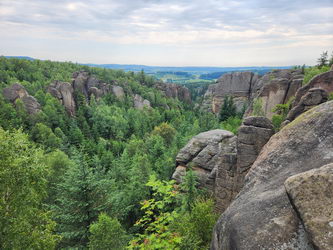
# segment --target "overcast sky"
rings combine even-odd
[[[172,66],[278,66],[307,64],[312,66],[322,51],[327,50],[331,53],[333,49],[333,0],[238,0],[234,1],[216,0],[88,0],[75,1],[58,0],[0,0],[0,55],[30,56],[35,58],[86,63],[109,63]]]

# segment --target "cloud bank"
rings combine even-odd
[[[47,59],[99,63],[120,63],[160,65],[198,65],[233,66],[313,64],[322,50],[333,50],[333,2],[329,0],[316,1],[312,0],[295,1],[277,0],[273,1],[259,0],[228,1],[224,0],[119,0],[87,0],[75,1],[59,0],[55,1],[45,0],[0,0],[0,27],[2,34],[0,41],[0,53],[6,55],[27,55]]]

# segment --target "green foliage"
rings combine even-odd
[[[224,101],[219,114],[219,120],[223,122],[224,121],[225,121],[230,117],[234,117],[237,115],[236,108],[236,107],[233,101],[233,97],[229,96],[226,96],[224,99]]]
[[[63,181],[58,184],[58,197],[54,206],[55,216],[56,221],[59,223],[58,229],[63,238],[62,237],[61,247],[83,247],[87,245],[88,241],[90,224],[96,220],[99,213],[107,210],[110,206],[108,198],[108,192],[110,184],[103,172],[95,172],[89,167],[84,155],[78,152],[74,152],[73,158],[76,163],[70,166],[64,175]]]
[[[329,99],[330,101],[333,100],[333,92],[329,93],[328,101]]]
[[[272,121],[274,128],[275,132],[278,132],[280,130],[282,122],[283,122],[285,118],[281,115],[277,114],[274,114],[272,117]]]
[[[111,219],[107,214],[101,213],[98,217],[98,221],[91,224],[89,229],[90,233],[89,242],[89,249],[94,250],[123,250],[127,244],[128,238],[125,231],[122,227],[118,220],[114,218]]]
[[[317,60],[318,64],[317,66],[318,68],[322,68],[323,66],[327,66],[328,64],[328,51],[324,51]]]
[[[37,123],[31,132],[31,136],[34,141],[43,145],[48,149],[50,150],[55,149],[60,147],[62,143],[62,140],[55,135],[49,127],[41,123]]]
[[[49,174],[49,169],[42,163],[43,155],[43,151],[35,147],[35,145],[29,141],[27,135],[23,134],[19,129],[12,132],[7,132],[0,128],[0,193],[0,249],[54,249],[57,241],[58,237],[53,234],[55,224],[50,218],[50,213],[42,208],[41,203],[46,196],[47,179]]]
[[[239,128],[243,120],[238,117],[229,117],[227,120],[221,123],[221,127],[222,129],[227,130],[235,134],[237,134]]]
[[[140,220],[138,220],[136,224],[143,232],[142,234],[137,234],[135,238],[130,242],[129,249],[174,249],[180,242],[180,237],[169,230],[169,225],[176,219],[176,213],[172,210],[172,206],[175,205],[177,192],[173,188],[174,181],[158,181],[155,176],[151,176],[147,184],[146,185],[152,189],[152,198],[141,203],[144,214]]]
[[[181,185],[181,189],[183,192],[183,196],[182,194],[183,199],[182,200],[185,211],[191,212],[195,201],[198,196],[198,191],[196,187],[196,186],[198,183],[197,178],[198,180],[198,178],[192,169],[190,169],[183,178],[183,181]]]
[[[253,109],[251,115],[254,116],[264,116],[265,114],[263,108],[263,102],[261,98],[255,98],[253,102]]]
[[[179,249],[208,249],[211,241],[212,231],[218,217],[218,215],[213,212],[214,206],[214,202],[210,199],[197,199],[193,205],[191,213],[180,214],[171,227],[176,233],[180,235],[181,241],[179,245]]]
[[[313,77],[317,75],[325,72],[329,70],[329,66],[323,66],[321,67],[310,67],[305,69],[305,73],[304,77],[303,84],[304,85],[308,84]]]
[[[171,126],[167,123],[164,122],[158,126],[156,126],[152,132],[153,135],[158,135],[162,137],[166,143],[167,145],[171,145],[173,139],[176,133],[176,130]]]

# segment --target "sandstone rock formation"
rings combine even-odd
[[[234,101],[238,111],[241,111],[243,105],[248,103],[251,99],[253,94],[257,89],[257,83],[259,76],[251,72],[235,72],[231,73],[225,74],[217,80],[216,84],[209,85],[208,89],[204,96],[203,108],[211,111],[216,114],[219,113],[221,107],[226,96],[230,96],[234,97]]]
[[[333,248],[333,164],[329,164],[318,169],[314,169],[288,178],[284,184],[290,198],[291,202],[296,209],[305,228],[305,229],[309,234],[311,240],[316,249],[329,250]]]
[[[283,104],[287,103],[290,97],[294,96],[296,92],[302,85],[303,79],[303,75],[300,70],[275,70],[266,74],[261,78],[260,78],[256,84],[258,90],[256,95],[253,95],[253,98],[260,98],[263,103],[263,107],[262,107],[266,117],[270,118],[274,115],[272,111],[277,104]],[[251,110],[251,105],[249,109],[246,114],[249,114]]]
[[[113,85],[112,84],[112,89],[111,89],[113,94],[120,100],[123,100],[125,96],[125,93],[122,87],[121,86]]]
[[[261,77],[250,72],[235,72],[224,75],[218,79],[216,84],[210,85],[204,97],[203,108],[211,111],[214,113],[219,113],[221,107],[224,99],[228,95],[233,97],[238,111],[242,111],[243,105],[251,105],[246,113],[249,116],[252,110],[251,106],[254,99],[257,98],[261,98],[264,106],[262,107],[266,117],[271,118],[273,114],[272,109],[278,104],[286,103],[291,96],[294,96],[297,90],[302,84],[303,76],[300,70],[275,70]]]
[[[151,108],[150,101],[145,99],[139,95],[137,94],[135,94],[134,97],[134,107],[137,109],[141,110],[145,108],[145,107],[150,108]]]
[[[62,103],[69,114],[73,116],[75,113],[75,108],[74,91],[73,86],[69,83],[57,81],[55,81],[49,85],[47,89],[48,92]]]
[[[290,111],[287,116],[287,121],[291,121],[295,118],[302,113],[323,102],[327,101],[329,93],[333,92],[333,70],[320,74],[312,78],[308,84],[298,89],[298,90],[295,96],[295,99],[292,105],[292,109]]]
[[[296,117],[314,107],[328,100],[328,94],[324,89],[318,88],[314,88],[310,89],[303,95],[299,101],[289,112],[286,119],[288,121],[293,121]]]
[[[15,103],[19,98],[23,103],[25,108],[28,114],[32,115],[38,113],[40,110],[40,105],[36,99],[33,96],[29,95],[25,88],[21,85],[17,83],[16,83],[8,87],[3,89],[3,96],[9,101],[13,103]]]
[[[214,229],[211,249],[304,249],[313,249],[312,243],[296,212],[290,202],[284,186],[285,181],[291,176],[321,167],[326,164],[333,162],[333,101],[322,104],[301,115],[272,137],[262,150],[246,176],[244,185],[240,192],[235,199],[220,217]]]
[[[186,173],[186,171],[190,166],[198,176],[200,187],[204,187],[213,192],[216,202],[216,211],[220,212],[224,211],[243,186],[244,177],[259,153],[264,144],[269,140],[273,133],[273,127],[270,121],[264,117],[248,117],[240,128],[238,134],[238,138],[228,131],[222,130],[214,130],[201,133],[191,139],[185,147],[180,150],[176,158],[177,167],[172,177],[180,184],[183,177]]]
[[[233,133],[223,130],[217,129],[201,133],[194,137],[189,141],[185,147],[180,150],[176,158],[177,167],[175,172],[172,177],[179,183],[181,182],[182,178],[185,174],[188,167],[191,167],[198,176],[200,186],[205,187],[212,189],[212,186],[206,185],[209,177],[215,165],[221,161],[221,157],[226,153],[235,153],[236,143],[236,138]]]
[[[191,103],[191,96],[190,92],[187,88],[180,85],[174,84],[168,84],[161,82],[156,85],[156,88],[164,92],[167,97],[176,98],[186,103]]]

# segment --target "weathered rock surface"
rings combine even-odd
[[[287,116],[287,120],[291,121],[297,117],[297,116],[313,107],[314,106],[327,101],[329,93],[333,92],[333,70],[320,74],[312,78],[308,84],[298,89],[298,90],[295,96],[295,99],[292,105],[292,109],[290,111]]]
[[[301,115],[272,137],[262,150],[246,176],[244,186],[235,199],[221,216],[215,226],[211,248],[216,249],[288,249],[314,249],[305,230],[290,202],[283,183],[291,176],[313,169],[319,168],[324,165],[333,162],[333,101],[322,104]]]
[[[296,209],[304,225],[305,229],[308,233],[313,244],[317,249],[328,250],[333,249],[333,164],[328,164],[328,165],[289,177],[284,184],[290,198],[291,202]]]
[[[176,98],[182,101],[187,103],[191,103],[191,95],[189,90],[185,87],[180,85],[174,84],[168,84],[161,82],[156,85],[156,88],[164,92],[167,97]]]
[[[112,92],[118,99],[123,100],[125,96],[125,94],[123,88],[120,86],[113,85],[112,88]]]
[[[172,178],[176,180],[178,183],[181,182],[182,177],[186,174],[186,168],[191,167],[198,176],[200,186],[205,187],[212,189],[211,185],[205,185],[212,171],[216,164],[220,162],[224,154],[235,153],[236,143],[236,137],[233,133],[223,130],[217,129],[201,133],[191,139],[187,144],[187,145],[180,150],[176,158],[176,162],[177,166],[176,170]]]
[[[134,107],[137,109],[141,110],[145,108],[145,107],[147,108],[151,108],[151,106],[149,100],[144,99],[144,98],[137,94],[135,94],[134,97]]]
[[[214,130],[201,133],[191,139],[185,147],[180,150],[176,158],[177,167],[172,178],[181,183],[183,177],[186,173],[186,169],[191,167],[198,176],[200,186],[212,191],[216,201],[216,211],[223,212],[238,193],[242,187],[244,182],[244,177],[259,153],[264,144],[269,140],[273,133],[273,127],[270,121],[264,117],[248,117],[240,128],[238,134],[238,138],[228,131],[222,130]]]
[[[328,95],[327,91],[321,88],[312,88],[307,91],[301,98],[297,105],[292,108],[289,112],[287,116],[286,120],[291,121],[293,121],[296,117],[314,107],[315,106],[327,101],[328,99]]]
[[[263,107],[262,107],[266,117],[270,118],[274,115],[272,111],[277,104],[285,104],[291,97],[295,95],[297,90],[302,86],[303,78],[304,77],[300,70],[274,70],[260,78],[256,84],[256,88],[258,89],[257,94],[253,94],[253,98],[260,98],[263,103]],[[251,110],[251,106],[247,112],[249,114]]]
[[[47,89],[48,92],[56,98],[62,103],[69,114],[73,116],[75,113],[75,108],[74,91],[73,87],[70,83],[57,81],[55,81],[49,85]]]
[[[243,105],[248,103],[252,97],[252,95],[257,89],[256,84],[259,78],[258,75],[251,72],[232,72],[234,73],[229,73],[222,76],[217,80],[216,84],[209,85],[208,89],[204,96],[203,108],[211,111],[216,114],[219,113],[221,107],[226,96],[231,96],[234,98],[234,102],[236,106],[238,111],[241,111]]]
[[[8,87],[3,89],[3,95],[6,99],[14,104],[15,104],[16,100],[20,99],[23,103],[26,110],[28,114],[35,114],[39,112],[40,110],[40,105],[36,99],[33,96],[29,95],[25,88],[21,85],[17,83],[16,83]]]

